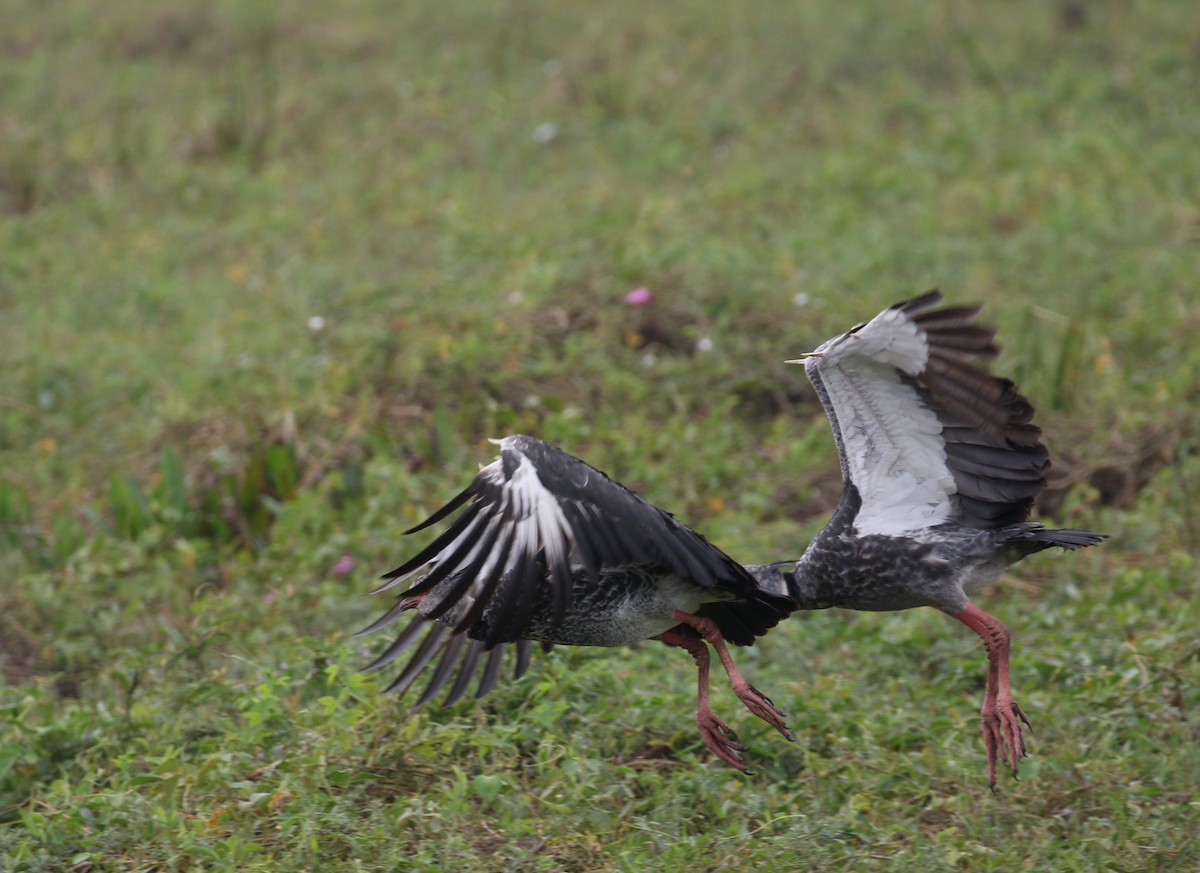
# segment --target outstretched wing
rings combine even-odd
[[[519,679],[529,667],[533,643],[528,640],[519,640],[512,644],[500,644],[490,648],[483,640],[473,639],[419,613],[414,613],[408,624],[382,653],[364,669],[370,671],[377,670],[391,663],[420,640],[416,650],[405,667],[384,691],[403,694],[435,658],[440,658],[437,666],[415,705],[419,707],[431,700],[455,678],[442,704],[449,707],[464,694],[474,678],[478,677],[475,698],[481,698],[493,688],[499,677],[509,651],[515,649],[514,680]],[[366,634],[391,621],[400,612],[394,609],[379,620],[358,633]]]
[[[447,702],[461,695],[484,653],[489,654],[477,697],[489,689],[499,669],[499,645],[518,641],[517,675],[528,665],[530,646],[526,639],[531,615],[549,599],[551,620],[558,623],[571,606],[573,588],[578,584],[603,585],[602,569],[630,565],[659,568],[700,587],[723,589],[732,598],[747,598],[743,609],[732,603],[707,604],[731,641],[748,644],[792,610],[791,601],[762,590],[743,567],[692,530],[580,460],[534,438],[518,434],[500,439],[500,458],[482,469],[470,486],[409,533],[419,531],[462,510],[450,527],[417,555],[385,576],[389,581],[378,590],[386,590],[424,571],[388,612],[361,633],[377,630],[420,602],[420,615],[370,667],[388,664],[426,632],[414,656],[392,688],[406,688],[435,656],[443,655],[421,703],[446,683],[457,662],[461,661],[459,676]]]
[[[979,306],[936,309],[942,295],[936,290],[897,304],[805,356],[802,362],[830,420],[838,447],[844,483],[857,489],[862,504],[854,524],[858,534],[902,535],[950,520],[979,529],[998,528],[1026,520],[1036,495],[1045,487],[1049,456],[1032,421],[1034,409],[1009,380],[990,375],[977,361],[995,357],[994,330],[974,324]]]

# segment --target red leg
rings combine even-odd
[[[1010,632],[1004,625],[973,604],[968,603],[967,607],[954,616],[980,636],[987,653],[989,664],[984,700],[981,710],[982,733],[988,758],[988,785],[995,791],[997,757],[1003,759],[1011,768],[1014,777],[1018,775],[1019,759],[1027,754],[1022,732],[1022,723],[1032,731],[1032,726],[1019,705],[1012,697],[1009,666],[1010,656]]]
[[[696,722],[703,740],[708,747],[720,758],[742,772],[748,772],[741,754],[745,748],[738,743],[736,733],[712,711],[709,696],[709,675],[710,657],[708,649],[704,641],[669,630],[658,638],[667,645],[683,648],[691,654],[698,669],[698,695]]]
[[[736,695],[751,712],[775,728],[787,739],[793,739],[786,725],[784,713],[778,709],[768,697],[745,680],[736,667],[718,626],[712,619],[676,611],[673,618],[696,629],[707,642],[712,645],[723,665]]]

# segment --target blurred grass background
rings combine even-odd
[[[1200,363],[1200,149],[1200,11],[1182,0],[730,4],[436,3],[90,3],[5,0],[0,38],[0,700],[0,870],[585,870],[682,868],[1184,870],[1200,867],[1197,743]],[[798,557],[840,489],[829,426],[792,358],[895,301],[938,285],[952,301],[982,301],[1006,348],[998,364],[1034,401],[1057,467],[1041,516],[1114,534],[1100,550],[1029,560],[986,604],[1015,629],[1014,684],[1038,731],[1022,780],[987,794],[976,717],[985,668],[975,640],[937,615],[819,613],[790,621],[738,661],[789,712],[799,742],[786,747],[718,692],[718,707],[749,740],[758,775],[746,780],[712,762],[691,725],[693,675],[687,659],[663,649],[557,651],[483,702],[415,715],[354,671],[384,640],[347,638],[385,603],[359,596],[413,547],[398,534],[460,488],[493,451],[483,439],[521,430],[563,445],[667,509],[745,562]],[[638,286],[654,295],[644,307],[624,302]]]

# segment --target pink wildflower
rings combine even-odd
[[[625,296],[624,300],[627,305],[636,306],[644,305],[648,303],[652,300],[652,295],[648,288],[644,287],[638,287],[628,292]]]

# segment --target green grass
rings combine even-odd
[[[1200,308],[1198,304],[1200,16],[1180,2],[679,4],[455,3],[110,4],[14,2],[6,6],[0,44],[0,660],[0,871],[685,869],[1186,871],[1200,867],[1200,611],[1194,598],[1200,542]],[[652,642],[633,650],[558,650],[484,700],[415,714],[356,671],[384,641],[347,636],[383,609],[371,579],[413,552],[398,534],[460,488],[492,451],[483,438],[521,430],[560,443],[667,508],[746,562],[797,557],[837,497],[836,460],[824,418],[800,372],[781,363],[890,303],[939,284],[951,300],[982,300],[1006,347],[998,366],[1033,398],[1061,475],[1042,510],[1056,521],[1112,533],[1100,549],[1030,559],[984,600],[1015,631],[1014,684],[1037,730],[1021,779],[988,793],[976,717],[985,668],[976,639],[936,613],[801,615],[737,657],[746,674],[787,710],[798,742],[789,745],[717,690],[716,707],[749,741],[753,778],[714,763],[691,724],[695,674],[686,657]],[[624,293],[643,284],[656,295],[650,307],[625,307]]]

